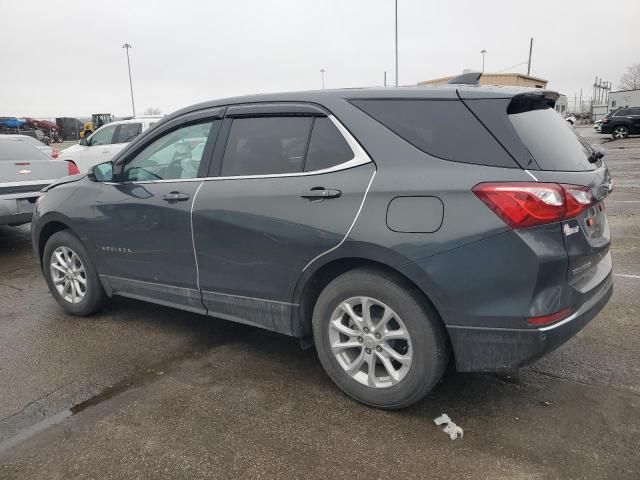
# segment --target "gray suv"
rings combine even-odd
[[[437,383],[450,362],[460,371],[505,371],[524,366],[565,342],[594,317],[613,293],[610,233],[603,202],[612,185],[603,157],[576,134],[554,110],[556,92],[452,85],[430,88],[362,89],[261,95],[208,102],[177,111],[134,140],[110,162],[95,166],[88,175],[71,177],[49,186],[37,203],[32,230],[33,244],[52,295],[69,315],[89,315],[99,310],[111,296],[121,295],[251,325],[300,338],[304,346],[314,343],[324,369],[340,388],[358,401],[380,408],[403,408],[423,398]]]

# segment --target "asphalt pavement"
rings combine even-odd
[[[584,126],[579,130],[593,142],[605,142],[606,158],[617,188],[605,203],[612,229],[615,282],[614,297],[596,319],[565,345],[538,362],[511,375],[447,374],[433,392],[419,404],[400,412],[385,412],[361,406],[341,393],[325,375],[313,350],[302,351],[296,340],[250,327],[126,299],[116,299],[103,313],[87,319],[64,315],[49,293],[31,251],[28,226],[16,228],[0,227],[0,479],[124,478],[381,478],[640,479],[640,137],[611,142]],[[464,438],[452,441],[432,420],[445,412],[464,430]]]

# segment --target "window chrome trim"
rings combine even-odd
[[[118,182],[103,182],[107,184],[116,185],[121,183],[132,184],[154,184],[169,183],[192,182],[208,181],[231,180],[261,179],[270,178],[302,177],[325,174],[340,171],[367,164],[373,162],[361,145],[341,123],[332,115],[327,115],[347,142],[349,146],[354,154],[353,158],[340,164],[324,169],[305,172],[299,172],[275,174],[248,175],[234,176],[225,176],[199,177],[187,179],[172,179]]]

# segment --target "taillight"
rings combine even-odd
[[[484,203],[512,228],[516,229],[552,223],[575,217],[590,206],[593,202],[591,191],[586,187],[548,183],[520,182],[508,183],[482,183],[475,186],[472,190]]]
[[[80,172],[77,166],[74,162],[70,161],[67,161],[68,167],[68,175],[72,175],[79,174]]]
[[[52,148],[51,156],[53,159],[57,159],[59,156],[59,151],[54,148]]]
[[[591,206],[593,202],[593,196],[590,188],[571,185],[562,185],[565,192],[566,202],[566,207],[565,218],[573,218]]]

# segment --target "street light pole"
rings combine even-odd
[[[485,66],[485,54],[488,52],[484,49],[480,52],[482,55],[482,71],[484,74]]]
[[[135,111],[134,97],[132,83],[131,69],[130,66],[129,49],[133,47],[132,46],[131,44],[126,43],[121,47],[126,49],[127,62],[128,66],[128,72],[129,76],[130,88],[132,107],[133,114],[134,118],[136,116]]]
[[[395,86],[398,87],[398,0],[395,0]]]
[[[325,70],[323,67],[320,71],[322,80],[322,88],[324,91],[325,87],[325,80],[324,78]]]

